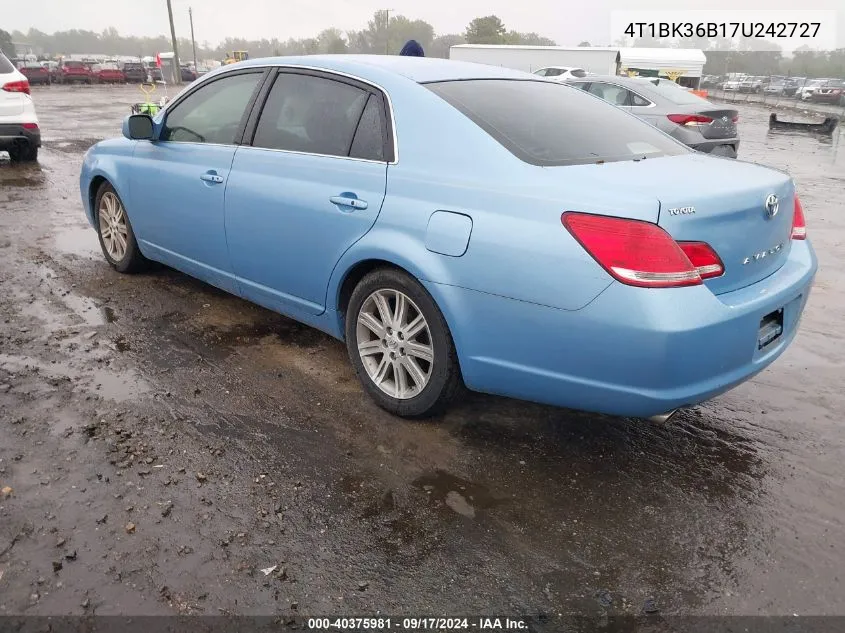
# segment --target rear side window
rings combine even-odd
[[[168,112],[161,140],[197,143],[234,144],[237,138],[246,109],[262,76],[262,71],[229,75],[205,84],[174,106],[172,111]]]
[[[258,147],[323,155],[345,157],[349,156],[354,137],[369,97],[368,92],[350,84],[315,76],[292,73],[281,73],[276,79],[260,116],[252,146]]]
[[[580,78],[586,77],[587,75],[586,71],[582,69],[573,69],[570,73],[572,76]]]
[[[628,90],[620,86],[598,82],[593,82],[589,90],[592,93],[610,103],[619,106],[623,106],[630,105],[630,94]]]
[[[375,95],[370,95],[363,112],[349,152],[350,157],[379,161],[385,160],[384,154],[385,138],[385,122],[383,112],[383,100]]]
[[[542,81],[497,79],[441,82],[426,84],[428,88],[459,110],[517,157],[528,163],[543,166],[569,165],[631,160],[689,153],[689,149],[641,120],[568,85]]]
[[[686,90],[678,84],[670,80],[664,79],[655,79],[651,80],[643,80],[644,88],[650,92],[655,93],[677,105],[709,105],[709,102]]]
[[[15,69],[12,63],[0,52],[0,74],[12,73]]]

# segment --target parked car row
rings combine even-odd
[[[139,62],[108,62],[96,63],[74,60],[64,60],[60,62],[42,61],[27,61],[17,60],[16,64],[19,71],[27,77],[31,85],[70,84],[138,83],[162,81],[163,77],[160,68]],[[188,65],[182,65],[181,70],[181,80],[189,84],[199,76],[197,72]]]
[[[708,75],[701,79],[701,88],[716,88],[728,92],[752,94],[759,94],[770,96],[794,98],[806,101],[835,104],[845,106],[845,80],[836,78],[819,78],[813,79],[802,77],[772,76],[745,76],[723,77]]]

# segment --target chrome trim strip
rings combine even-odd
[[[261,147],[252,145],[241,145],[237,148],[241,149],[258,150],[268,152],[277,152],[296,155],[312,156],[326,158],[331,158],[341,160],[347,160],[370,163],[381,165],[396,164],[395,162],[389,163],[383,160],[378,160],[366,159],[355,157],[331,155],[308,152]]]
[[[335,156],[288,150],[283,150],[268,148],[260,148],[249,145],[198,143],[183,141],[157,141],[159,142],[201,145],[213,145],[229,147],[244,147],[296,154],[319,156],[350,160],[363,161],[384,164],[394,165],[398,164],[399,158],[398,141],[396,129],[395,114],[392,99],[388,91],[379,84],[345,72],[320,67],[295,64],[288,64],[276,63],[263,65],[251,65],[234,68],[230,71],[225,71],[213,74],[209,77],[220,78],[231,72],[254,68],[259,70],[269,68],[285,68],[306,70],[336,75],[368,85],[380,91],[386,98],[389,111],[393,144],[393,161],[376,161],[351,157]],[[202,89],[198,84],[196,90]],[[170,108],[164,108],[165,112]]]

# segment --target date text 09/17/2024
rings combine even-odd
[[[405,617],[401,618],[381,617],[320,617],[307,619],[307,630],[318,631],[339,631],[343,630],[354,631],[368,630],[379,631],[475,630],[498,631],[511,631],[528,630],[529,624],[524,619],[507,617]]]

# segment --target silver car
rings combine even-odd
[[[737,128],[738,114],[737,110],[714,104],[694,94],[671,80],[658,78],[603,76],[591,76],[584,79],[571,80],[566,83],[594,94],[632,113],[698,151],[735,158],[738,152],[739,140]]]

